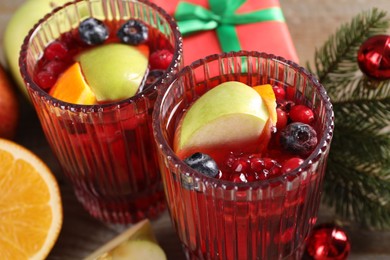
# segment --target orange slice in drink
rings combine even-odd
[[[62,207],[59,188],[55,179],[48,167],[35,155],[30,151],[23,147],[13,142],[4,139],[0,139],[0,246],[0,254],[2,259],[44,259],[49,253],[57,239],[62,225]]]
[[[253,87],[253,89],[257,91],[262,98],[268,110],[270,119],[272,123],[272,125],[276,125],[277,120],[276,105],[276,99],[272,86],[269,84],[264,84],[266,85],[261,85]]]
[[[95,95],[88,84],[85,80],[79,63],[77,62],[70,67],[62,74],[60,76],[55,84],[51,89],[49,93],[51,96],[58,99],[69,103],[78,104],[89,105],[96,104],[97,102]]]

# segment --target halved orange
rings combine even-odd
[[[77,62],[71,66],[62,74],[60,76],[55,84],[51,89],[49,93],[53,97],[66,102],[76,104],[92,105],[97,103],[95,95],[88,84],[85,80],[79,63]]]
[[[44,259],[49,253],[57,240],[62,224],[62,206],[60,192],[56,180],[49,169],[38,157],[25,147],[8,140],[0,139],[0,249],[1,259]]]
[[[276,125],[277,120],[276,105],[277,107],[275,94],[271,85],[269,84],[265,84],[263,85],[259,85],[252,88],[257,91],[262,98],[268,110],[270,119],[272,123],[272,125]]]

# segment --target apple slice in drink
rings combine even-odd
[[[147,71],[148,63],[149,49],[146,45],[132,46],[124,44],[113,43],[94,48],[81,54],[78,58],[84,75],[86,80],[93,90],[98,101],[108,101],[124,99],[135,95],[144,78]]]
[[[270,138],[272,126],[276,124],[276,101],[275,96],[270,85],[264,85],[253,88],[243,83],[235,81],[230,81],[221,84],[208,91],[191,105],[187,112],[183,116],[175,133],[174,142],[174,149],[177,155],[183,159],[197,152],[208,154],[217,162],[226,158],[224,152],[235,150],[241,152],[260,152],[264,150],[267,145]]]
[[[78,62],[76,62],[62,74],[59,77],[57,81],[50,91],[49,94],[56,98],[70,103],[88,105],[96,104],[98,102],[103,102],[114,101],[128,98],[136,94],[146,74],[148,65],[149,48],[145,45],[133,46],[122,44],[113,43],[111,44],[103,45],[92,49],[79,55]]]

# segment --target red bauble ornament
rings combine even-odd
[[[358,52],[358,63],[361,71],[369,77],[375,79],[379,80],[383,80],[390,79],[390,35],[378,35],[369,38],[362,44]]]
[[[313,231],[311,233],[306,242],[306,246],[303,258],[305,260],[342,260],[347,259],[351,248],[349,239],[345,231],[340,227],[333,224],[322,224],[314,227]]]

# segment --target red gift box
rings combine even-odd
[[[287,26],[285,22],[276,20],[266,20],[268,21],[254,22],[234,25],[240,46],[241,50],[257,51],[269,53],[286,58],[286,59],[298,62],[298,58]],[[212,54],[221,53],[222,51],[220,41],[231,41],[226,37],[219,40],[215,29],[204,31],[198,31],[190,35],[183,36],[183,50],[184,64],[187,65],[196,60]],[[245,14],[256,11],[271,8],[280,8],[279,0],[247,0],[233,13],[238,14]],[[178,3],[184,1],[180,0],[151,0],[156,4],[165,10],[177,19]],[[186,0],[186,2],[203,7],[210,11],[209,0]],[[217,0],[220,1],[229,1],[227,0]]]

